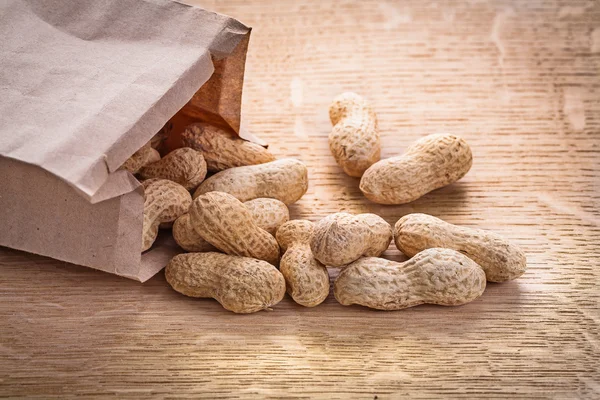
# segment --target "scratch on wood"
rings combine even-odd
[[[514,9],[508,8],[501,12],[497,13],[493,21],[491,33],[490,37],[492,41],[496,47],[498,51],[498,63],[501,69],[505,68],[504,67],[504,60],[506,52],[504,45],[501,40],[500,33],[501,35],[501,30],[507,18],[514,15]]]

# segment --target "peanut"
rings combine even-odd
[[[235,167],[260,164],[274,161],[275,157],[265,148],[257,144],[242,139],[216,126],[206,123],[196,123],[188,126],[182,135],[183,142],[185,146],[201,151],[205,157],[209,171],[216,172]]]
[[[308,307],[313,307],[322,303],[328,295],[330,286],[328,272],[325,266],[315,259],[310,248],[310,242],[314,228],[314,223],[304,220],[295,220],[287,222],[280,227],[276,235],[278,243],[284,252],[280,264],[280,270],[286,280],[287,291],[296,303]]]
[[[168,179],[180,184],[188,190],[194,190],[204,179],[207,172],[206,163],[202,153],[187,147],[174,150],[160,160],[142,167],[139,173],[142,179],[160,178],[164,179]]]
[[[257,225],[248,209],[236,198],[226,193],[220,192],[209,192],[198,197],[193,201],[189,210],[191,221],[196,232],[204,239],[218,249],[228,254],[255,258],[267,261],[276,266],[279,259],[279,245],[273,236]]]
[[[151,139],[150,142],[149,142],[152,148],[159,150],[170,134],[172,130],[172,124],[169,122],[162,127]]]
[[[285,281],[282,275],[275,267],[264,261],[212,252],[206,253],[188,253],[175,256],[166,267],[165,274],[167,282],[178,292],[190,297],[207,298],[214,298],[227,310],[237,313],[251,313],[270,308],[280,302],[285,294]]]
[[[321,220],[316,224],[310,246],[315,258],[327,266],[338,267],[354,261],[363,256],[380,256],[388,247],[392,238],[392,228],[385,220],[374,214],[363,214],[355,215],[342,212],[329,215]]]
[[[173,238],[180,247],[186,251],[191,252],[211,252],[218,251],[215,247],[202,238],[195,230],[191,221],[190,214],[187,213],[180,216],[174,223],[172,229]]]
[[[256,225],[273,235],[281,225],[289,220],[289,211],[286,205],[275,199],[259,198],[242,203],[249,210]],[[191,221],[189,214],[184,214],[177,219],[173,226],[173,236],[176,242],[186,251],[197,252],[216,251],[216,248],[204,240],[196,230],[201,230],[204,228],[200,226],[195,228]]]
[[[480,265],[485,272],[488,281],[495,282],[503,282],[517,278],[525,272],[526,266],[526,256],[518,247],[496,234],[485,230],[463,227],[454,225],[432,216],[424,214],[414,213],[402,217],[395,225],[394,229],[396,246],[401,252],[410,257],[428,248],[439,247],[453,249],[464,254]]]
[[[160,155],[158,151],[151,147],[151,143],[149,142],[137,151],[122,164],[119,168],[121,170],[126,170],[133,174],[137,174],[142,167],[146,165],[157,161],[161,159]]]
[[[479,265],[459,252],[449,249],[432,248],[422,252],[404,263],[399,263],[375,257],[362,258],[343,269],[334,283],[334,294],[339,303],[343,305],[357,304],[381,310],[398,310],[426,303],[449,306],[461,305],[474,300],[482,294],[486,286],[485,274]]]
[[[229,193],[242,202],[258,198],[275,198],[288,205],[297,201],[306,193],[308,186],[307,168],[303,163],[295,159],[283,159],[263,164],[231,168],[220,172],[205,180],[198,188],[194,194],[194,198],[208,192],[215,191]]]
[[[143,217],[142,244],[142,252],[149,249],[157,238],[159,226],[163,223],[173,222],[181,215],[187,212],[192,201],[190,194],[184,187],[172,181],[164,179],[154,179],[145,186],[145,199]]]
[[[276,232],[280,226],[289,220],[289,211],[286,205],[282,202],[276,199],[270,198],[257,198],[243,203],[246,208],[250,211],[253,219],[258,226],[275,236]]]
[[[329,147],[338,165],[342,167],[345,173],[353,177],[361,177],[369,167],[380,159],[380,136],[378,131],[376,114],[364,98],[355,93],[348,92],[342,94],[335,98],[329,109],[330,118],[333,128],[329,136]]]
[[[360,189],[369,200],[382,204],[404,204],[415,200],[429,192],[447,185],[460,179],[468,172],[472,164],[472,154],[470,148],[463,139],[453,135],[436,134],[424,137],[411,145],[403,155],[386,159],[373,164],[363,175],[360,182]]]
[[[165,179],[159,178],[152,178],[150,179],[143,180],[142,179],[141,184],[143,187],[145,192],[152,184]]]

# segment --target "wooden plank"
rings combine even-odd
[[[0,249],[0,395],[31,398],[114,395],[121,397],[397,398],[405,394],[415,398],[443,397],[588,398],[600,397],[600,267],[600,3],[592,1],[381,1],[202,1],[206,7],[237,17],[254,28],[250,43],[244,99],[245,116],[253,132],[269,142],[275,155],[301,158],[310,168],[310,189],[303,199],[291,208],[293,217],[315,220],[335,211],[376,212],[392,223],[409,212],[427,212],[454,223],[494,230],[525,248],[529,269],[521,279],[503,284],[490,284],[481,299],[459,308],[423,306],[399,312],[381,312],[338,305],[331,295],[322,306],[306,310],[287,298],[271,312],[240,316],[225,312],[215,301],[187,299],[171,290],[161,274],[144,285],[95,271],[7,249]],[[344,90],[355,90],[370,99],[378,113],[386,157],[399,154],[413,141],[429,132],[459,133],[472,145],[474,166],[465,179],[404,206],[378,206],[361,197],[357,180],[344,175],[329,153],[327,141],[330,125],[326,108],[333,97]],[[405,259],[392,246],[385,256],[399,260]]]

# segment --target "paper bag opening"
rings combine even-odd
[[[128,172],[118,170],[119,166],[176,115],[208,121],[226,128],[247,139],[241,119],[241,95],[250,28],[232,18],[170,0],[83,0],[75,2],[25,0],[0,3],[0,36],[4,39],[0,51],[0,85],[7,90],[0,99],[0,184],[4,188],[0,200],[0,219],[8,223],[0,233],[0,244],[144,281],[160,270],[177,250],[167,239],[147,253],[140,254],[144,191]]]

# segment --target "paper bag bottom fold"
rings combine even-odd
[[[2,224],[0,231],[0,245],[50,257],[63,261],[90,267],[144,282],[162,269],[173,255],[179,252],[173,241],[165,234],[161,235],[153,249],[142,255],[140,251],[144,200],[142,186],[124,170],[113,174],[106,183],[105,196],[109,197],[113,191],[126,193],[92,204],[66,183],[41,168],[11,159],[0,158],[0,220]]]

